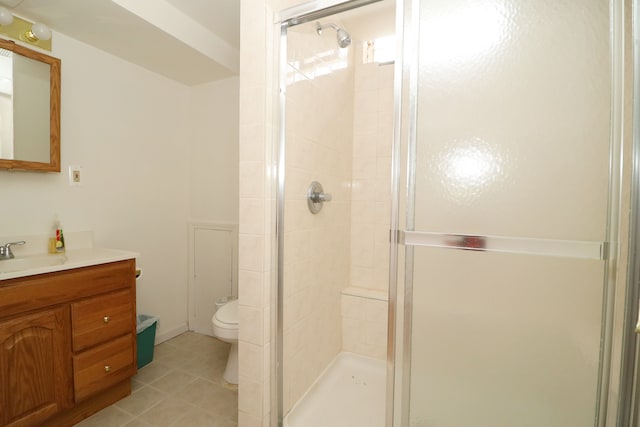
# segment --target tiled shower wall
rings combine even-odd
[[[239,215],[238,287],[239,299],[239,362],[238,427],[270,427],[272,387],[275,382],[271,373],[271,356],[273,342],[271,332],[273,256],[273,208],[275,195],[273,146],[271,97],[272,93],[273,33],[271,0],[241,0],[241,43],[243,47],[240,51],[240,103],[239,151],[240,161],[239,193],[240,198]]]
[[[349,238],[351,222],[351,194],[353,115],[353,49],[339,49],[334,36],[328,31],[321,36],[315,33],[315,22],[294,27],[288,34],[288,79],[286,109],[286,159],[284,285],[284,408],[286,413],[342,348],[340,306],[341,291],[349,284],[349,269],[350,249]],[[308,210],[306,197],[308,185],[317,180],[334,198],[315,216]]]
[[[363,64],[361,58],[357,58],[355,67],[354,90],[354,127],[351,217],[351,286],[388,292],[391,173],[391,152],[393,133],[393,65]],[[357,45],[358,57],[361,57],[361,47]]]
[[[389,263],[390,199],[391,185],[391,153],[393,133],[393,64],[362,63],[362,46],[357,42],[354,84],[354,127],[351,216],[351,252],[350,285],[355,288],[342,296],[342,326],[343,350],[379,359],[386,358],[387,306]]]

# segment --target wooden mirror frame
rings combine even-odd
[[[31,161],[19,160],[0,159],[0,168],[12,170],[26,170],[42,172],[60,172],[60,99],[61,63],[60,59],[35,51],[17,44],[12,41],[0,39],[0,47],[25,57],[48,64],[50,67],[50,124],[49,128],[50,136],[50,159],[48,163]]]

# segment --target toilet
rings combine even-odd
[[[223,376],[226,381],[232,384],[238,384],[238,300],[234,299],[230,301],[226,300],[216,304],[218,308],[212,319],[214,336],[222,341],[227,342],[231,344],[226,367]]]

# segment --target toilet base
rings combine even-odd
[[[238,342],[236,341],[231,343],[229,354],[226,367],[222,377],[229,383],[232,384],[238,384]]]

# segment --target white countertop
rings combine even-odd
[[[134,252],[102,248],[83,248],[81,249],[66,250],[63,254],[38,254],[22,256],[16,256],[16,258],[11,260],[0,260],[0,281],[20,277],[24,277],[38,274],[42,274],[113,262],[136,258],[140,255]],[[3,262],[6,262],[7,270],[12,269],[14,265],[20,266],[23,263],[27,268],[16,270],[3,272]]]

